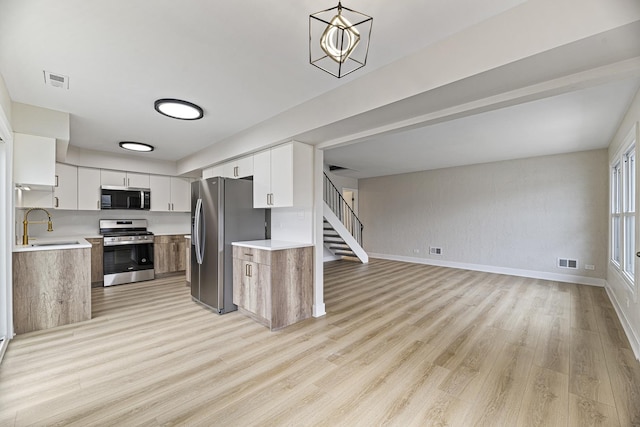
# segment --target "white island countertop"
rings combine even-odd
[[[248,241],[232,242],[233,246],[245,247],[270,251],[290,249],[297,248],[310,247],[314,244],[306,243],[285,241],[273,240],[254,240],[252,241]]]
[[[62,236],[60,237],[45,237],[29,238],[29,245],[21,245],[23,244],[14,245],[13,252],[26,252],[37,251],[54,250],[75,249],[90,248],[93,246],[89,242],[82,237],[74,236]]]

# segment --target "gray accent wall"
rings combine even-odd
[[[607,149],[482,164],[359,180],[360,216],[364,225],[364,248],[372,257],[380,256],[491,271],[515,273],[536,277],[567,275],[570,282],[576,276],[585,277],[595,284],[604,284],[607,268],[608,199],[608,180]],[[557,258],[577,259],[579,268],[575,270],[557,267]],[[442,255],[429,255],[429,246],[442,248]],[[585,270],[585,264],[594,265],[595,270]]]

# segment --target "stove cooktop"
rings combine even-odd
[[[146,236],[153,235],[153,233],[152,232],[144,230],[135,230],[127,231],[123,230],[115,231],[105,231],[101,230],[99,233],[105,237],[131,236],[143,236],[148,235]]]

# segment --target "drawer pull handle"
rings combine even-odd
[[[243,255],[252,257],[253,255],[254,254],[246,253]]]

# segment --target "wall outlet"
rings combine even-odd
[[[584,266],[585,270],[595,270],[595,266],[593,265],[587,264]]]
[[[420,250],[419,249],[415,249],[412,251],[416,254],[419,254]]]

